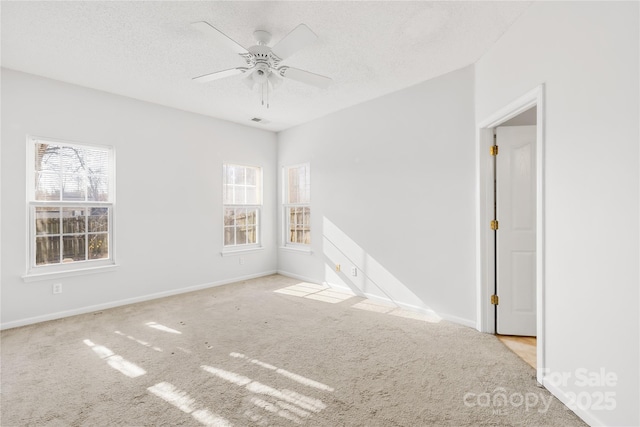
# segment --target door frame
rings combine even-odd
[[[525,111],[533,107],[537,107],[536,141],[536,290],[537,382],[542,383],[545,370],[545,346],[544,263],[545,257],[544,234],[544,124],[544,84],[542,84],[477,123],[476,148],[476,296],[477,311],[476,328],[481,332],[494,334],[496,328],[494,313],[495,309],[490,300],[495,279],[493,240],[493,233],[490,229],[490,222],[493,218],[493,175],[492,158],[488,152],[493,143],[493,132],[494,128]]]

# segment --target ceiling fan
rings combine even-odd
[[[196,28],[211,38],[217,44],[225,46],[242,57],[246,63],[247,67],[238,67],[207,74],[193,78],[194,81],[206,82],[241,74],[248,74],[244,81],[251,90],[258,84],[262,92],[262,102],[264,106],[266,90],[267,106],[269,89],[278,87],[282,82],[282,78],[287,78],[321,88],[327,88],[332,82],[332,78],[280,64],[285,60],[308,44],[317,39],[317,35],[304,24],[300,24],[289,33],[273,47],[267,46],[271,40],[271,34],[263,30],[256,30],[253,34],[257,44],[246,49],[241,45],[204,20],[191,24]]]

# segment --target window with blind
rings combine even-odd
[[[29,240],[30,256],[28,274],[67,271],[112,264],[114,260],[113,243],[114,239],[113,226],[115,190],[114,185],[114,156],[112,148],[64,142],[30,137],[28,141],[29,159],[28,193],[29,205]]]
[[[291,246],[308,247],[311,242],[310,192],[310,167],[308,163],[298,165],[284,167],[284,209],[285,237],[284,236],[285,246]]]
[[[262,206],[262,168],[251,166],[232,164],[223,164],[223,207],[224,211],[223,240],[223,250],[230,251],[248,249],[260,247],[260,217]]]

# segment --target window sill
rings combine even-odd
[[[264,248],[262,247],[251,247],[253,248],[239,249],[223,251],[221,252],[221,256],[223,257],[237,255],[245,254],[255,252],[259,252],[264,250]]]
[[[285,251],[303,254],[308,255],[312,255],[312,251],[310,247],[287,246],[286,246],[282,246],[278,249]]]
[[[52,279],[56,279],[75,276],[107,272],[115,270],[118,266],[117,264],[111,264],[102,266],[76,269],[72,270],[51,272],[35,273],[29,273],[22,276],[22,280],[27,283],[32,282]]]

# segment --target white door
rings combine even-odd
[[[496,159],[497,215],[499,226],[497,233],[497,293],[499,300],[497,307],[497,333],[507,335],[536,336],[536,193],[535,160],[536,126],[508,126],[497,128],[497,144],[500,149]]]

